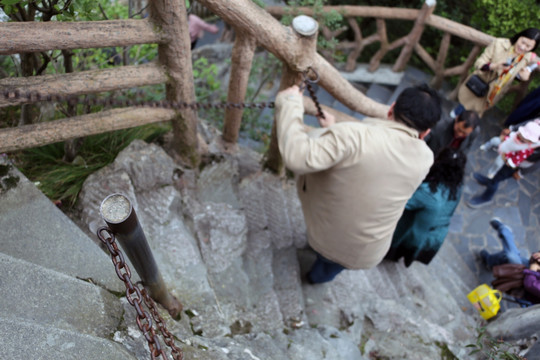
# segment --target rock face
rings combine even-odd
[[[114,163],[89,177],[80,196],[81,223],[92,236],[96,228],[103,225],[98,209],[102,200],[111,193],[121,192],[131,199],[168,288],[184,304],[184,312],[180,321],[173,320],[162,310],[169,329],[178,339],[187,359],[436,359],[441,357],[442,349],[450,349],[458,359],[469,359],[465,345],[474,342],[476,325],[470,309],[465,312],[437,276],[425,266],[414,264],[407,269],[400,263],[383,263],[374,269],[342,272],[331,284],[309,285],[301,283],[301,276],[315,257],[306,247],[305,228],[293,181],[278,178],[248,165],[259,155],[243,148],[236,155],[223,155],[203,169],[198,175],[177,165],[160,147],[136,140],[117,157]],[[127,331],[118,331],[114,337],[142,359],[148,355],[134,321],[135,311],[125,302]]]

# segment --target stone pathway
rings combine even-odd
[[[489,220],[494,217],[498,217],[513,230],[517,247],[521,250],[523,255],[527,256],[540,249],[540,228],[538,227],[540,214],[540,172],[532,173],[518,181],[510,179],[502,183],[492,202],[483,207],[475,209],[468,207],[466,203],[471,197],[483,191],[484,187],[478,184],[472,177],[473,172],[486,173],[496,155],[495,151],[480,151],[479,146],[493,136],[499,133],[505,118],[501,112],[495,109],[488,112],[482,120],[481,127],[482,131],[469,154],[463,195],[460,203],[452,220],[450,230],[446,241],[451,243],[462,257],[469,270],[477,276],[480,283],[490,283],[492,279],[491,273],[483,267],[477,255],[481,249],[486,249],[490,252],[500,251],[502,246],[495,230],[490,227]],[[444,116],[447,116],[453,104],[447,101],[444,106]],[[515,307],[511,302],[503,301],[503,310],[507,307]]]

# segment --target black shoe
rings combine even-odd
[[[491,203],[492,202],[492,198],[491,197],[489,198],[485,196],[479,195],[480,196],[475,196],[470,199],[470,200],[466,202],[466,205],[471,208],[479,208],[487,205]]]

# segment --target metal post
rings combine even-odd
[[[148,290],[152,298],[163,306],[173,318],[177,318],[182,309],[181,303],[171,294],[167,290],[143,231],[130,201],[127,197],[121,194],[116,193],[108,196],[102,201],[100,208],[100,214],[110,229],[115,235],[140,277],[144,285]]]

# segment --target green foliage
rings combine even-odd
[[[118,153],[135,139],[142,139],[149,142],[154,140],[169,130],[171,126],[163,124],[153,124],[140,127],[87,137],[79,150],[79,154],[72,163],[63,162],[64,146],[62,142],[22,151],[14,155],[16,164],[27,177],[38,184],[41,191],[51,199],[60,200],[69,207],[74,205],[83,183],[88,176],[103,167],[114,161]]]
[[[196,97],[197,101],[201,102],[206,101],[220,88],[221,84],[217,77],[218,73],[218,69],[216,64],[209,64],[208,59],[201,57],[194,62],[192,66],[193,68],[193,74],[195,82],[195,87]]]
[[[291,24],[294,17],[301,12],[298,8],[301,7],[310,7],[313,9],[313,13],[312,17],[318,22],[320,26],[325,26],[332,30],[336,30],[345,25],[345,21],[342,15],[335,10],[325,12],[323,8],[324,4],[324,0],[297,0],[288,2],[291,7],[291,13],[284,15],[281,19],[281,23],[287,26]],[[334,53],[338,40],[334,38],[327,40],[319,33],[317,45],[319,50],[325,50],[331,53]],[[340,58],[335,60],[344,60]]]
[[[538,19],[540,16],[540,8],[535,0],[507,0],[503,1],[495,0],[477,0],[472,3],[474,10],[474,14],[472,18],[472,24],[477,28],[484,32],[497,37],[510,37],[523,30],[530,27],[538,27]]]
[[[513,347],[512,345],[505,342],[502,339],[498,340],[491,337],[486,333],[486,327],[482,327],[478,329],[478,335],[475,343],[466,346],[471,349],[469,355],[480,354],[491,360],[526,360],[525,358],[520,356],[515,349],[511,353],[510,351]]]

